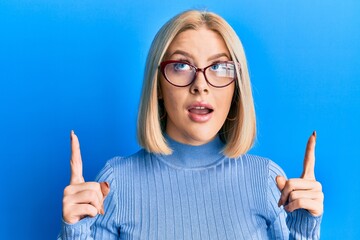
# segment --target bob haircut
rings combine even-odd
[[[165,109],[162,100],[158,99],[159,90],[160,86],[159,81],[159,65],[163,59],[169,46],[175,37],[180,33],[190,29],[196,30],[203,27],[216,32],[221,35],[231,55],[232,61],[240,64],[235,64],[237,76],[235,83],[235,90],[228,116],[218,133],[221,139],[225,144],[223,151],[225,155],[231,158],[235,158],[247,152],[252,146],[254,142],[256,134],[256,123],[255,112],[249,76],[246,59],[242,44],[236,33],[228,23],[221,17],[213,13],[205,11],[190,10],[181,13],[169,20],[159,31],[154,38],[147,57],[141,98],[138,116],[137,129],[138,140],[140,145],[150,152],[167,155],[172,153],[172,149],[168,146],[164,136],[166,125]]]

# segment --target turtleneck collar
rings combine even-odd
[[[165,138],[169,146],[173,151],[173,153],[169,155],[158,155],[159,158],[167,164],[177,168],[206,168],[215,165],[225,157],[222,151],[225,145],[218,136],[213,140],[205,144],[197,146],[189,145],[178,142],[171,138],[165,133]]]

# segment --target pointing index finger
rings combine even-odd
[[[303,166],[303,172],[301,176],[301,178],[312,180],[315,180],[315,155],[315,151],[316,135],[316,131],[314,131],[312,135],[309,138],[307,144],[306,149]]]
[[[74,132],[75,131],[71,131],[70,137],[71,139],[71,157],[70,161],[71,173],[70,184],[76,184],[83,183],[84,181],[82,170],[82,159],[81,157],[80,146],[78,138]]]

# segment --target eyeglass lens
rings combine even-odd
[[[234,80],[236,71],[233,63],[225,62],[219,62],[221,63],[216,63],[209,66],[204,69],[206,80],[212,85],[218,87],[226,86],[227,85]],[[194,80],[197,73],[196,68],[186,63],[180,62],[172,62],[167,64],[166,65],[164,71],[167,79],[172,83],[178,86],[185,86],[190,84]]]

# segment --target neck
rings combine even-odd
[[[181,168],[204,168],[209,167],[215,164],[219,161],[224,157],[222,151],[224,147],[224,143],[220,139],[218,136],[211,141],[205,144],[196,146],[192,145],[184,144],[176,141],[167,135],[164,136],[169,146],[173,151],[173,153],[169,155],[159,155],[159,158],[168,164],[174,167]]]

